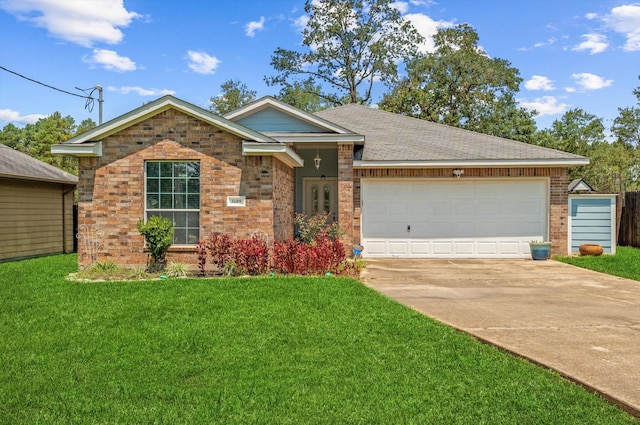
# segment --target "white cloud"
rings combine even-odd
[[[581,37],[586,40],[571,49],[577,51],[581,51],[588,50],[590,54],[595,54],[600,53],[604,51],[608,48],[609,44],[606,35],[594,33],[589,34],[583,34]]]
[[[309,16],[307,15],[301,15],[301,16],[297,18],[293,21],[293,25],[296,30],[301,33],[305,28],[306,27],[309,20]]]
[[[606,87],[610,86],[613,82],[613,80],[607,80],[597,75],[589,73],[579,73],[577,74],[572,74],[571,77],[579,87],[581,89],[584,91],[589,90],[597,90]]]
[[[187,54],[190,62],[187,66],[196,73],[205,74],[213,74],[221,61],[214,56],[210,56],[210,55],[204,52],[193,51],[189,50]]]
[[[86,63],[99,65],[108,70],[118,72],[135,71],[137,68],[136,63],[127,57],[119,56],[118,53],[112,50],[100,49],[93,49],[93,56],[85,56],[82,60]]]
[[[263,30],[265,21],[265,17],[261,16],[259,21],[252,21],[248,23],[245,27],[245,34],[249,37],[254,37],[256,32],[256,31],[260,31]]]
[[[402,14],[403,14],[407,13],[409,9],[409,5],[407,2],[403,1],[395,1],[390,4],[391,7],[396,9]]]
[[[531,79],[525,82],[525,88],[528,90],[540,90],[547,91],[554,90],[553,81],[543,76],[533,75]]]
[[[595,13],[587,13],[586,15],[585,13],[585,18],[589,20],[592,20],[597,18],[599,16]]]
[[[453,22],[443,21],[436,21],[424,14],[416,13],[418,14],[408,14],[404,16],[405,19],[411,22],[416,29],[425,39],[424,44],[419,47],[419,51],[423,53],[432,52],[435,50],[435,46],[433,38],[439,28],[447,28],[453,26]]]
[[[534,44],[534,48],[544,47],[545,46],[554,44],[557,40],[558,39],[551,37],[553,38],[549,38],[547,41],[543,42],[539,42]]]
[[[619,33],[623,34],[627,40],[623,49],[626,51],[640,51],[640,3],[620,6],[612,9],[610,14],[605,17],[604,20],[610,28]]]
[[[47,115],[36,114],[20,115],[19,112],[8,109],[0,109],[0,122],[10,123],[27,124],[32,124],[36,123],[39,119],[46,118]]]
[[[154,89],[156,88],[147,89],[137,86],[129,86],[117,87],[111,86],[107,88],[108,91],[117,92],[123,94],[136,93],[140,96],[151,96],[174,95],[176,91],[165,89]]]
[[[519,102],[522,107],[528,110],[532,111],[534,110],[538,112],[538,117],[546,116],[551,115],[561,114],[567,111],[570,105],[562,103],[558,103],[558,99],[554,96],[543,96],[543,97],[534,99],[533,101],[526,101],[520,100]]]
[[[91,47],[97,42],[112,44],[118,44],[123,38],[123,33],[119,28],[127,27],[133,19],[140,18],[139,14],[126,10],[122,0],[102,0],[80,1],[58,0],[2,0],[0,4],[0,8],[18,17],[18,19],[33,23],[37,26],[45,28],[52,36],[87,47]]]

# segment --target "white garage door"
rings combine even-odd
[[[450,258],[525,258],[529,256],[529,240],[548,240],[548,179],[458,179],[442,181],[428,180],[399,180],[363,179],[361,186],[362,208],[362,243],[364,247],[363,257]]]

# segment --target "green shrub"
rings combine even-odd
[[[309,217],[304,214],[297,214],[294,218],[294,223],[298,229],[298,239],[307,244],[314,244],[317,238],[326,235],[333,240],[338,239],[344,233],[337,222],[328,223],[329,218],[329,214],[325,212],[326,213],[318,214]]]
[[[145,223],[143,219],[140,219],[137,224],[137,227],[142,236],[144,236],[147,248],[149,249],[151,260],[147,268],[151,272],[163,270],[166,264],[166,254],[173,242],[173,223],[168,218],[152,216]]]
[[[165,274],[169,277],[186,277],[189,273],[190,270],[188,265],[184,263],[178,262],[170,262],[165,269]]]

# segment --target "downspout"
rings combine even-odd
[[[70,189],[62,192],[62,252],[66,254],[67,253],[66,246],[66,210],[66,204],[65,199],[67,194],[75,190],[77,188],[73,187]]]

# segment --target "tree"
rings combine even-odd
[[[591,160],[589,165],[571,168],[569,172],[569,179],[583,178],[591,184],[598,191],[616,191],[620,181],[621,171],[621,165],[627,161],[627,155],[619,144],[611,144],[606,141],[605,130],[602,119],[579,108],[575,108],[564,113],[560,119],[554,121],[549,129],[542,130],[539,135],[538,145],[551,148],[587,157]]]
[[[308,79],[303,82],[296,81],[291,85],[282,88],[277,98],[282,101],[290,105],[310,113],[317,112],[331,107],[331,104],[324,98],[318,95],[321,90],[321,86],[314,84],[312,79]]]
[[[588,156],[591,146],[598,142],[605,141],[604,126],[601,119],[579,108],[574,108],[564,113],[560,119],[553,122],[550,129],[543,130],[543,133],[547,133],[549,137],[543,138],[540,144],[543,146],[552,148],[579,155]]]
[[[621,108],[618,108],[619,115],[615,119],[611,129],[616,139],[616,144],[625,149],[629,156],[625,169],[620,173],[627,178],[623,182],[626,190],[640,190],[640,87],[637,87],[633,92],[637,100],[637,106]]]
[[[247,85],[238,80],[229,79],[220,86],[222,94],[210,98],[211,105],[209,109],[213,112],[219,115],[223,115],[241,107],[251,102],[256,99],[257,92],[248,89]]]
[[[59,144],[79,134],[92,128],[97,124],[90,119],[83,120],[80,126],[76,126],[74,119],[70,116],[63,117],[60,112],[55,112],[45,118],[41,118],[35,124],[28,124],[21,129],[12,124],[7,124],[0,132],[0,142],[20,151],[37,159],[55,166],[77,176],[77,158],[68,156],[55,155],[51,154],[51,145]]]
[[[511,137],[515,135],[521,140],[531,138],[535,130],[534,114],[519,107],[514,99],[522,80],[519,76],[519,71],[506,60],[498,58],[490,58],[478,45],[479,37],[475,30],[466,23],[450,28],[438,30],[434,37],[435,52],[417,56],[407,63],[408,76],[391,87],[391,91],[385,94],[379,105],[381,109],[431,121],[503,137]]]
[[[306,0],[305,11],[310,16],[303,33],[303,44],[308,50],[304,53],[278,47],[271,58],[271,64],[278,75],[264,78],[269,86],[279,85],[285,88],[294,88],[296,83],[317,88],[314,94],[334,105],[353,103],[369,104],[374,82],[379,81],[389,83],[396,80],[398,72],[397,62],[415,54],[422,38],[411,24],[403,19],[391,0]],[[318,85],[331,91],[319,90]]]

